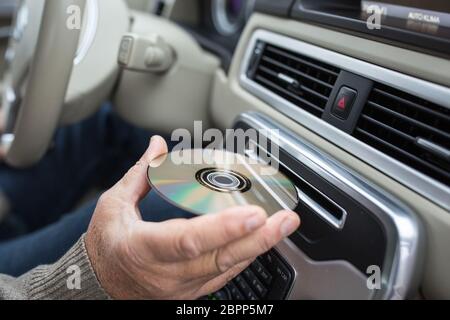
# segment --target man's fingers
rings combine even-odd
[[[200,277],[209,277],[213,278],[228,271],[235,266],[245,261],[254,259],[259,256],[268,251],[276,245],[282,240],[298,229],[300,222],[297,214],[286,211],[282,211],[269,218],[264,226],[246,236],[232,242],[225,244],[217,250],[207,253],[186,263],[185,267],[186,271],[184,273],[186,278],[191,279],[196,279]]]
[[[147,239],[148,243],[152,243],[152,250],[160,253],[159,258],[167,262],[178,261],[193,260],[228,244],[245,237],[264,225],[267,219],[267,215],[261,208],[253,206],[239,207],[229,209],[219,214],[208,215],[188,220],[174,220],[165,222],[158,224],[142,223],[142,236]],[[162,247],[156,250],[154,249],[158,245]]]
[[[251,260],[268,251],[282,240],[298,229],[300,222],[298,215],[292,212],[283,211],[267,219],[263,211],[257,207],[244,207],[231,209],[221,214],[206,216],[190,220],[174,220],[160,224],[140,223],[140,238],[144,240],[144,244],[151,246],[152,254],[161,261],[168,263],[177,263],[183,266],[183,277],[188,280],[210,277],[211,279],[227,272],[244,261]]]
[[[265,226],[244,238],[236,241],[220,249],[217,253],[215,259],[215,263],[218,267],[219,271],[227,270],[233,266],[250,259],[254,259],[268,251],[297,230],[300,225],[300,219],[296,213],[287,211],[282,211],[269,218]]]
[[[126,175],[119,181],[113,189],[118,197],[137,204],[150,190],[150,188],[147,177],[148,167],[151,161],[164,154],[168,153],[168,148],[164,139],[159,136],[154,136],[151,140],[148,149],[136,165],[128,171]]]

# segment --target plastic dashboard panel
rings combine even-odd
[[[342,230],[330,230],[320,239],[308,239],[301,227],[298,233],[278,246],[277,250],[294,270],[294,282],[288,298],[293,299],[400,299],[409,297],[416,292],[421,274],[423,261],[421,254],[425,243],[422,225],[414,213],[406,206],[331,158],[272,120],[257,113],[241,114],[234,127],[244,129],[252,128],[266,132],[276,128],[277,135],[276,140],[282,152],[279,159],[285,172],[295,180],[295,176],[309,183],[347,209],[355,208],[355,211],[349,210],[346,222]],[[372,291],[367,288],[367,280],[366,267],[371,264],[381,264],[383,283],[381,290]],[[299,214],[311,225],[317,230],[320,219],[312,223],[314,212],[308,212],[305,206],[299,206]],[[302,184],[298,184],[301,193]],[[362,230],[356,230],[359,224]]]

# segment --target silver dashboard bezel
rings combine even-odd
[[[240,70],[239,77],[240,85],[246,90],[282,113],[336,145],[377,169],[446,210],[450,212],[450,188],[441,183],[379,151],[307,112],[263,87],[247,77],[247,72],[256,42],[260,40],[286,49],[295,51],[307,56],[356,74],[417,96],[445,107],[450,108],[450,88],[416,78],[360,60],[292,38],[258,28],[253,34],[248,44]]]
[[[382,299],[404,299],[410,297],[418,289],[423,268],[425,239],[423,225],[414,212],[407,206],[380,188],[374,185],[314,146],[305,141],[300,137],[269,118],[256,112],[241,114],[235,122],[235,127],[241,122],[260,132],[271,132],[277,135],[276,139],[278,146],[322,177],[363,205],[381,222],[385,230],[387,239],[387,247],[385,263],[382,267],[383,283],[383,290],[374,292],[365,288],[367,277],[346,261],[313,261],[293,243],[288,239],[277,246],[277,250],[294,270],[294,282],[289,294],[289,299],[320,298],[331,296],[338,300],[333,294],[343,297],[342,287],[334,287],[327,281],[323,281],[327,276],[330,281],[340,281],[341,286],[346,286],[346,293],[357,299],[367,298]]]

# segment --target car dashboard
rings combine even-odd
[[[444,70],[450,70],[447,31],[448,8],[439,7],[440,13],[429,14],[436,8],[419,1],[407,4],[401,1],[388,1],[390,5],[382,10],[382,30],[366,28],[366,16],[361,9],[381,3],[363,1],[254,1],[241,12],[242,28],[236,27],[228,36],[214,24],[214,12],[195,23],[188,23],[179,17],[173,19],[201,42],[203,48],[221,57],[222,67],[215,73],[210,107],[214,125],[223,128],[279,129],[282,154],[278,160],[285,174],[296,182],[301,200],[298,211],[304,223],[298,232],[274,251],[290,280],[289,289],[277,298],[305,299],[381,299],[449,297],[450,281],[444,276],[450,260],[446,247],[450,227],[449,150],[450,79]],[[380,289],[368,289],[368,279],[376,266],[380,269],[383,281]],[[234,282],[228,289],[219,293],[220,297],[232,297],[240,283]],[[251,284],[257,265],[240,278]],[[441,26],[431,25],[425,19],[430,19],[440,16]],[[210,10],[215,7],[198,1],[199,8]],[[232,9],[238,2],[216,1],[222,5],[226,2]],[[223,15],[231,8],[218,7]],[[207,42],[214,43],[215,48],[208,47]],[[388,9],[397,15],[387,15]],[[266,261],[265,256],[258,263]]]
[[[144,38],[156,32],[176,53],[174,66],[166,73],[137,72],[123,68],[114,87],[113,103],[118,114],[135,125],[168,134],[179,128],[191,128],[194,121],[203,121],[204,128],[270,131],[276,135],[264,138],[273,144],[269,148],[257,138],[248,140],[255,157],[270,158],[278,164],[282,173],[295,183],[300,201],[296,209],[303,223],[292,236],[258,259],[244,272],[209,298],[223,300],[308,299],[429,299],[450,297],[450,250],[450,113],[450,6],[442,1],[394,0],[377,1],[355,0],[147,0],[127,0],[131,11],[130,33]],[[276,156],[271,150],[275,147],[280,151]],[[108,57],[117,53],[105,52]]]

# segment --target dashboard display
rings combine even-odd
[[[450,28],[450,0],[394,0],[372,1],[367,1],[363,0],[361,3],[363,14],[373,11],[375,7],[380,12],[383,17],[400,19],[406,21],[405,27],[409,29],[413,29],[417,31],[430,32],[436,31],[440,27]],[[421,30],[417,30],[420,26]]]
[[[383,1],[362,1],[363,5],[370,3],[377,4],[381,6],[390,7],[400,7],[406,9],[410,9],[406,11],[419,9],[438,12],[443,12],[450,13],[450,2],[447,0],[385,0]]]
[[[317,23],[354,31],[376,37],[381,40],[393,41],[399,45],[412,49],[447,57],[450,53],[450,0],[298,0],[292,10],[292,16],[298,19],[312,21]]]

